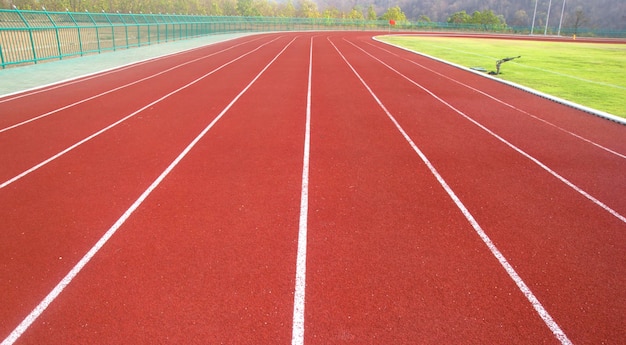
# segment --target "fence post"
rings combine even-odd
[[[151,24],[147,18],[145,14],[142,13],[144,12],[140,12],[141,16],[142,16],[145,23],[147,27],[147,35],[148,45],[151,45],[151,34],[150,30]]]
[[[169,26],[167,21],[164,19],[168,17],[166,17],[162,15],[161,16],[161,17],[163,20],[165,24],[165,42],[168,42],[168,30]]]
[[[173,34],[172,36],[174,41],[179,40],[182,35],[182,24],[178,21],[176,17],[176,13],[171,14],[173,15],[169,15],[170,19],[173,24],[172,23],[173,30]],[[177,30],[178,31],[178,35],[176,35]]]
[[[131,12],[129,12],[130,16],[135,23],[135,24],[137,28],[137,44],[139,48],[141,45],[141,36],[140,27],[139,23],[136,18],[136,15]]]
[[[2,50],[2,46],[0,43],[0,63],[2,67],[2,69],[3,69],[7,68],[5,66],[4,56]]]
[[[175,18],[176,21],[179,22],[179,40],[186,36],[187,34],[187,22],[184,22],[180,19],[182,19],[182,15],[181,14],[177,14]],[[184,28],[184,33],[183,31]]]
[[[178,23],[178,29],[179,34],[178,36],[178,40],[182,39],[186,34],[187,25],[181,21],[181,15],[179,14],[174,13],[174,17],[173,21],[177,23]]]
[[[160,17],[156,15],[151,13],[151,17],[153,18],[157,25],[156,24],[157,34],[157,43],[161,43],[161,22],[159,18]]]
[[[59,59],[63,59],[63,53],[61,47],[59,31],[59,29],[55,22],[44,7],[42,7],[48,19],[52,24],[55,30],[56,39],[57,43],[57,47],[59,58]]]
[[[175,21],[179,23],[180,32],[179,39],[179,40],[182,39],[188,35],[188,24],[187,22],[183,20],[184,16],[185,15],[179,14],[177,15],[175,15]]]
[[[38,61],[37,56],[34,39],[32,29],[30,25],[19,9],[15,8],[16,13],[17,13],[20,18],[24,23],[26,26],[29,33],[29,35],[33,57],[33,61],[36,65]]]
[[[166,12],[165,17],[167,20],[168,24],[172,24],[171,25],[171,27],[169,30],[171,33],[171,40],[176,40],[176,30],[174,22],[172,19],[170,14]],[[169,33],[167,30],[170,27],[168,26],[170,25],[166,26],[166,43],[170,37]]]
[[[194,25],[193,21],[191,21],[191,19],[188,15],[184,15],[186,30],[185,34],[186,36],[185,38],[187,39],[191,37],[193,37],[195,28]]]
[[[83,46],[82,45],[81,28],[80,26],[73,16],[71,12],[70,13],[68,9],[67,13],[70,18],[76,27],[77,28],[77,32],[79,43],[79,47],[80,55],[83,56],[84,54]]]
[[[131,48],[130,47],[128,30],[128,26],[125,20],[123,15],[118,12],[118,16],[119,16],[121,21],[123,24],[125,31],[126,44],[125,49]]]
[[[85,10],[85,11],[90,19],[94,25],[96,32],[96,38],[98,50],[98,53],[101,53],[101,48],[99,32],[99,26],[91,14],[88,10]]]
[[[109,18],[108,14],[104,12],[104,9],[102,12],[105,17],[109,23],[111,27],[112,41],[112,45],[113,51],[116,51],[116,43],[115,34],[115,30],[114,26],[112,22]]]
[[[178,36],[174,38],[176,39],[174,40],[180,40],[183,36],[183,24],[180,22],[178,17],[180,16],[175,13],[174,12],[172,21],[175,23],[178,23]]]

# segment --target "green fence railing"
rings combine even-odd
[[[423,22],[400,22],[393,26],[384,20],[357,20],[330,18],[243,17],[237,16],[210,16],[163,14],[132,14],[106,13],[5,10],[0,9],[0,68],[37,63],[44,61],[142,46],[214,34],[240,32],[324,30],[427,31],[449,31],[502,32],[523,34],[529,32],[530,28],[512,28],[505,25],[477,25]]]
[[[0,10],[0,64],[2,68],[19,65],[38,63],[44,61],[142,46],[220,33],[273,31],[316,30],[383,30],[389,28],[389,23],[382,21],[349,20],[329,18],[292,18],[270,17],[212,16],[165,14],[136,14],[72,12],[26,11],[17,10]]]
[[[88,13],[0,10],[0,62],[3,68],[10,65],[32,63],[53,59],[62,59],[66,57],[111,51],[194,37],[232,29],[231,26],[213,18],[207,21],[206,17],[175,15]]]
[[[290,30],[309,30],[359,28],[365,28],[365,22],[319,19],[287,18],[244,17],[178,15],[174,14],[142,14],[55,12],[38,11],[0,10],[0,63],[3,69],[8,66],[37,63],[43,61],[123,49],[219,33]],[[376,27],[381,23],[376,22],[367,24],[370,27]]]

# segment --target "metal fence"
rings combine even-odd
[[[45,61],[143,46],[213,34],[241,32],[310,30],[378,30],[389,28],[387,21],[360,21],[329,18],[295,18],[181,15],[171,14],[140,14],[59,12],[12,10],[0,10],[0,64],[2,68]]]
[[[205,17],[161,14],[133,14],[87,13],[4,10],[0,12],[0,62],[3,68],[10,65],[34,63],[52,59],[62,59],[68,57],[110,51],[183,39],[219,32],[226,32],[236,30],[237,23],[227,18],[214,17],[209,19]]]
[[[389,22],[381,20],[370,21],[329,18],[296,18],[180,15],[172,14],[136,14],[72,12],[24,11],[17,10],[0,10],[0,64],[1,68],[84,55],[112,51],[213,34],[240,32],[314,30],[372,30],[407,31],[412,30],[429,31],[479,31],[521,33],[528,32],[529,28],[513,28],[502,25],[493,26],[423,22],[401,22],[391,27]]]

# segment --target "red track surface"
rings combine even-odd
[[[626,338],[626,177],[626,127],[572,109],[455,68],[374,41],[368,33],[266,34],[214,45],[33,94],[0,99],[0,236],[0,337],[7,344],[128,344],[181,343],[216,344],[538,344],[542,343],[619,344]],[[305,279],[304,299],[294,297],[297,274]],[[306,255],[306,272],[295,262]],[[124,88],[93,97],[150,76]],[[303,307],[303,320],[293,311]],[[34,121],[10,127],[48,113]]]

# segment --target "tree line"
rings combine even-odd
[[[496,15],[492,10],[476,11],[470,15],[464,10],[452,14],[447,20],[448,23],[461,24],[468,24],[489,25],[494,26],[492,25],[506,26],[505,20],[502,15]]]
[[[588,0],[552,0],[552,7],[548,6],[550,0],[358,0],[0,0],[0,8],[10,8],[14,6],[24,10],[73,11],[136,13],[169,13],[226,16],[251,16],[360,19],[370,20],[383,19],[392,19],[396,21],[470,23],[475,24],[506,25],[517,27],[531,27],[536,6],[536,16],[534,24],[541,27],[548,21],[551,26],[558,26],[562,12],[564,27],[582,27],[621,30],[626,30],[626,0],[594,0],[592,5]]]
[[[83,12],[87,11],[91,12],[124,13],[156,13],[205,15],[222,16],[254,16],[277,17],[328,18],[338,18],[368,20],[387,19],[392,19],[400,21],[407,20],[399,6],[392,7],[379,15],[373,4],[365,8],[357,6],[343,11],[332,5],[321,10],[314,0],[289,0],[281,2],[270,0],[0,0],[0,8],[10,9],[15,7],[21,10],[37,10]]]
[[[572,28],[578,26],[593,29],[606,29],[622,31],[626,31],[626,0],[621,0],[481,0],[316,0],[325,6],[335,6],[341,9],[352,6],[357,2],[364,7],[373,4],[377,10],[387,8],[388,4],[400,6],[409,20],[416,20],[427,15],[433,22],[446,22],[451,15],[464,10],[470,16],[476,11],[492,10],[497,16],[501,16],[507,25],[513,27],[530,27],[533,23],[533,17],[536,13],[534,20],[535,26],[543,27],[547,24],[553,28],[558,26],[561,21],[561,14],[563,13],[562,26]]]
[[[225,16],[248,16],[322,18],[338,18],[360,20],[393,20],[399,23],[407,22],[408,18],[400,6],[394,6],[382,11],[372,3],[366,8],[355,4],[352,8],[341,9],[333,5],[328,5],[321,11],[314,0],[288,0],[281,2],[269,0],[2,0],[4,8],[11,8],[15,7],[22,10],[35,10],[83,12],[87,11],[91,12],[150,13],[168,13]],[[499,24],[504,22],[491,11],[476,12],[470,16],[464,12],[455,14],[448,18],[449,23],[460,23]],[[423,15],[416,21],[431,22],[428,16]]]

